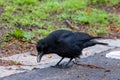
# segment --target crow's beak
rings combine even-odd
[[[43,52],[41,52],[41,53],[37,55],[37,62],[40,62],[43,55]]]

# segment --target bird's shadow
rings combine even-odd
[[[62,62],[61,64],[52,66],[50,67],[55,68],[64,69],[71,68],[74,64],[75,63],[71,62],[67,65],[67,62]]]

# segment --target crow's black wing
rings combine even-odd
[[[80,43],[84,43],[93,39],[101,38],[102,37],[96,36],[92,36],[86,33],[82,32],[74,32],[74,35],[76,38]]]
[[[59,44],[65,48],[66,46],[67,49],[65,50],[69,50],[71,53],[72,51],[70,50],[78,51],[79,51],[83,48],[82,44],[84,43],[78,39],[74,33],[67,33],[62,35],[61,35],[58,40]]]

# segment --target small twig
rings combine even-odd
[[[65,23],[66,21],[67,26],[73,30],[78,31],[79,31],[79,28],[71,23],[70,20],[66,20]]]
[[[68,27],[71,27],[69,28],[74,29],[73,25],[72,24],[69,20],[64,21],[67,23]]]
[[[10,42],[12,43],[8,43],[6,47],[6,48],[14,44],[14,42]]]
[[[92,64],[79,64],[75,62],[72,62],[75,64],[81,66],[86,66],[91,68],[95,68],[104,69],[107,73],[107,71],[111,71],[110,70],[106,68],[101,66],[97,66]]]

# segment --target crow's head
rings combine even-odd
[[[48,46],[47,42],[43,39],[39,40],[36,47],[37,49],[38,54],[37,57],[37,62],[40,62],[43,55],[47,54],[47,50]]]

